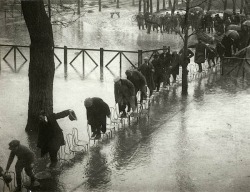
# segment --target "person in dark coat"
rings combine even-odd
[[[89,98],[85,99],[84,104],[86,108],[87,113],[87,117],[88,123],[91,127],[92,134],[91,137],[95,139],[100,139],[101,137],[101,130],[104,134],[106,131],[106,117],[110,118],[111,113],[108,105],[100,98],[96,97],[91,97],[93,98]]]
[[[195,55],[194,62],[197,63],[199,67],[199,71],[197,72],[202,72],[202,63],[204,63],[206,58],[206,52],[207,46],[200,40],[198,40],[198,42],[195,46]]]
[[[146,84],[146,80],[144,76],[143,77],[142,73],[136,70],[126,70],[125,74],[126,74],[128,80],[130,80],[133,84],[135,88],[135,96],[139,90],[140,92],[141,90],[141,96],[140,100],[141,104],[143,100],[144,99],[147,97]],[[136,98],[135,104],[137,105],[137,100]]]
[[[126,110],[125,112],[126,107],[128,107],[127,111],[128,113],[131,109],[134,110],[135,108],[135,90],[134,86],[132,82],[126,79],[122,79],[119,77],[118,77],[114,79],[114,86],[115,102],[118,103],[119,109],[119,113],[121,113],[122,111],[121,117],[126,117]]]
[[[159,56],[160,55],[154,54],[152,62],[151,62],[154,67],[155,71],[154,76],[154,80],[157,93],[159,91],[161,82],[163,82],[164,70],[163,63],[160,61]]]
[[[177,75],[179,75],[180,58],[179,54],[175,51],[173,52],[172,53],[171,66],[170,66],[172,77],[173,75],[173,83],[177,82],[176,81]]]
[[[225,35],[222,40],[221,43],[224,47],[225,49],[225,51],[224,56],[227,57],[232,57],[232,47],[234,42],[233,41],[231,37],[226,35]]]
[[[166,87],[166,85],[170,85],[170,67],[171,59],[170,46],[168,49],[165,45],[163,48],[163,52],[160,54],[159,58],[162,63],[162,65],[164,68],[164,80],[163,78],[164,83],[163,83],[164,85],[162,86]]]
[[[68,116],[71,121],[76,120],[77,120],[76,116],[73,110],[66,110],[59,113],[54,113],[46,115],[45,111],[41,110],[39,118],[40,119],[38,137],[37,147],[41,149],[41,156],[42,158],[45,154],[49,153],[51,164],[50,162],[50,167],[55,167],[58,161],[57,156],[57,154],[61,146],[65,145],[64,137],[63,132],[56,120],[62,118],[66,117]]]
[[[220,64],[222,62],[224,55],[225,51],[225,47],[220,43],[222,42],[219,42],[217,43],[215,48],[218,55],[216,59],[216,61],[217,63],[219,58],[220,60]]]
[[[150,96],[152,95],[154,88],[155,90],[154,77],[154,71],[155,73],[153,65],[150,63],[149,62],[148,56],[144,58],[144,63],[138,67],[138,71],[142,73],[146,79],[147,85],[150,91]]]
[[[25,146],[21,145],[19,140],[12,140],[9,144],[9,148],[11,151],[7,164],[6,169],[6,171],[7,173],[16,155],[17,157],[17,161],[15,166],[16,178],[17,187],[16,187],[15,191],[21,191],[22,185],[22,181],[21,174],[23,169],[24,169],[26,173],[30,178],[31,182],[31,186],[33,186],[36,179],[35,178],[33,171],[33,167],[34,159],[35,155],[34,154],[30,149]]]
[[[209,67],[207,68],[211,68],[211,62],[213,62],[213,66],[215,66],[216,65],[215,60],[216,59],[218,54],[217,55],[216,49],[210,46],[209,47],[207,50],[207,54],[206,54]]]

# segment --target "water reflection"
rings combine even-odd
[[[85,171],[86,173],[87,180],[85,184],[84,184],[87,188],[91,190],[101,188],[103,192],[104,191],[111,179],[110,177],[111,175],[111,170],[109,169],[105,155],[101,152],[101,147],[99,146],[95,146],[97,147],[92,148],[89,153],[89,160]],[[105,188],[104,186],[105,184]]]
[[[181,100],[182,105],[181,114],[179,115],[180,119],[180,124],[177,137],[176,149],[177,153],[176,170],[176,177],[177,185],[179,189],[180,192],[188,192],[186,191],[192,192],[196,191],[196,189],[190,174],[191,169],[192,171],[192,166],[190,160],[190,143],[188,131],[188,128],[186,124],[187,119],[186,118],[187,99],[183,98],[182,102]]]

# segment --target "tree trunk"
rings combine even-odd
[[[188,33],[189,27],[188,23],[189,17],[190,1],[191,0],[187,0],[186,3],[186,10],[185,19],[184,42],[183,50],[182,65],[182,95],[187,95],[188,93],[188,79],[187,64],[186,60],[187,56],[188,42]]]
[[[153,11],[153,7],[152,0],[150,0],[150,12],[152,15]]]
[[[28,119],[25,131],[38,131],[39,113],[41,109],[45,110],[46,114],[53,113],[53,85],[55,68],[54,57],[54,45],[52,27],[49,19],[46,13],[44,6],[43,0],[29,1],[22,0],[21,3],[23,14],[29,33],[31,41],[30,50],[29,77],[29,92],[28,115]]]
[[[146,11],[146,0],[144,0],[143,3],[143,12],[145,15]]]
[[[149,11],[149,0],[147,0],[146,3],[147,7],[146,5],[147,9],[146,7],[148,13]]]
[[[236,0],[232,0],[233,6],[233,12],[235,15],[236,11]]]
[[[141,6],[142,0],[139,0],[139,12],[141,12]]]
[[[166,7],[165,6],[166,2],[165,4],[165,0],[163,0],[163,9],[164,11]]]
[[[176,9],[176,2],[177,4],[176,0],[174,0],[172,4],[171,14],[174,15],[174,13]]]
[[[212,4],[212,0],[207,0],[207,10],[208,12],[211,8]]]
[[[117,3],[116,8],[119,8],[119,0],[117,0]]]
[[[222,1],[224,2],[224,10],[228,9],[227,8],[227,0]]]
[[[240,14],[242,14],[244,9],[244,0],[241,0],[241,3]]]
[[[159,12],[159,1],[161,0],[157,0],[157,12]]]
[[[172,9],[172,0],[169,0],[168,3],[169,6],[168,7],[171,11]]]

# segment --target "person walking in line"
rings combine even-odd
[[[155,71],[154,75],[154,79],[155,83],[156,91],[159,92],[161,82],[163,82],[164,70],[164,68],[162,62],[160,62],[159,55],[155,54],[154,54],[152,62],[151,62],[154,67]]]
[[[21,145],[19,140],[12,140],[9,144],[9,149],[11,150],[7,164],[6,168],[6,172],[8,172],[11,165],[16,155],[17,157],[17,161],[15,166],[16,178],[16,182],[17,186],[15,190],[15,192],[21,192],[22,186],[22,179],[21,174],[23,169],[24,169],[26,173],[30,178],[31,183],[30,186],[33,187],[34,185],[35,179],[36,181],[33,171],[33,167],[35,156],[33,152],[30,149],[23,145]]]
[[[137,95],[137,92],[140,91],[141,91],[140,103],[142,103],[143,99],[146,99],[147,95],[146,86],[146,80],[143,74],[140,72],[136,70],[126,70],[125,74],[126,74],[128,80],[132,82],[135,88],[135,95]],[[135,104],[136,106],[137,104],[137,99],[136,97]]]
[[[59,113],[46,114],[44,110],[41,110],[39,117],[40,121],[39,126],[38,139],[37,143],[37,147],[41,149],[41,156],[42,158],[45,154],[49,153],[50,159],[51,162],[49,167],[54,168],[57,164],[58,160],[57,158],[57,154],[61,146],[65,145],[64,136],[62,130],[56,120],[62,118],[66,117],[68,116],[71,121],[76,120],[77,120],[77,118],[73,110],[66,110]]]
[[[118,103],[119,109],[119,114],[122,113],[121,116],[123,118],[127,116],[127,115],[125,110],[127,106],[127,112],[131,112],[130,111],[132,107],[132,112],[135,108],[135,90],[134,86],[132,82],[126,79],[122,79],[119,77],[118,77],[114,79],[114,86],[115,102]]]
[[[179,75],[180,58],[179,54],[175,51],[173,52],[172,52],[171,67],[170,65],[171,72],[173,79],[173,83],[176,83],[177,75]]]
[[[165,87],[170,85],[170,68],[171,58],[170,47],[168,48],[165,46],[163,46],[163,51],[159,56],[160,62],[162,62],[162,65],[164,69],[163,82],[163,86]]]
[[[200,40],[198,40],[198,42],[195,46],[195,53],[194,62],[198,64],[199,68],[198,72],[202,72],[202,63],[204,63],[206,58],[206,52],[207,46]]]
[[[91,127],[92,134],[91,137],[97,140],[101,138],[101,130],[104,134],[106,131],[106,117],[110,118],[111,114],[108,104],[104,102],[101,98],[97,97],[94,97],[90,98],[86,98],[84,102],[85,107],[87,112],[87,119],[88,123]]]
[[[154,73],[155,71],[153,66],[150,62],[149,64],[149,58],[147,57],[144,58],[144,63],[138,67],[138,71],[142,73],[146,79],[147,85],[150,91],[150,96],[152,95],[154,88],[155,90],[154,77]]]

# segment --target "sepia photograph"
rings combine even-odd
[[[0,0],[0,187],[0,192],[250,192],[250,112],[250,0]]]

